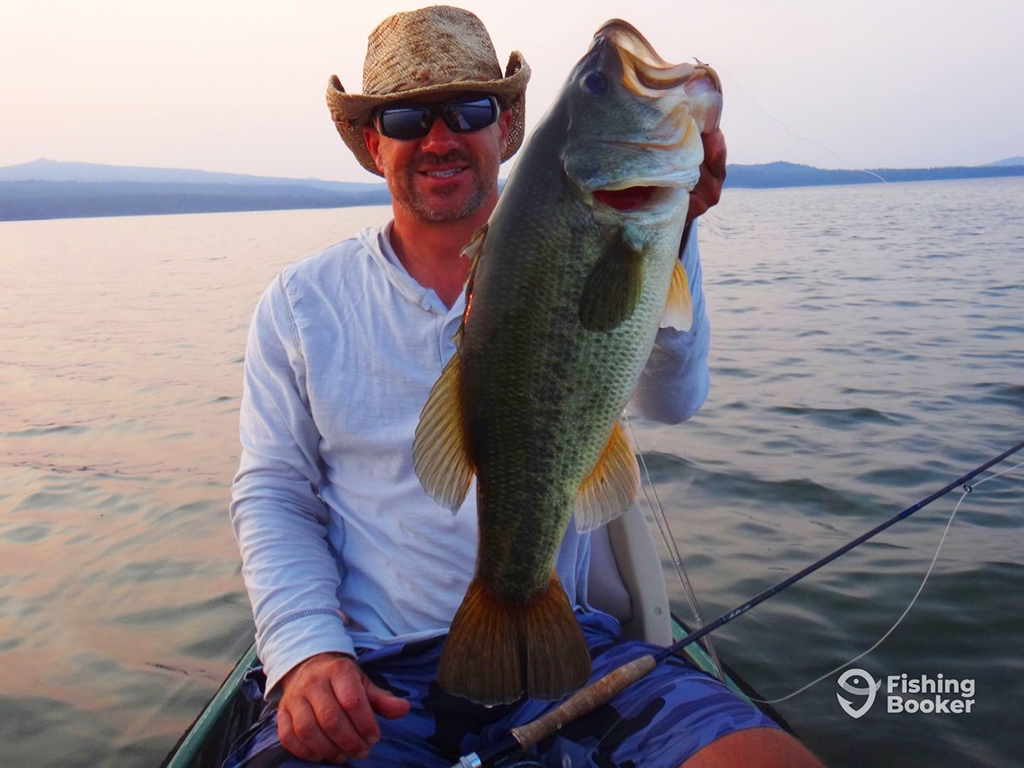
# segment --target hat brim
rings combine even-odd
[[[439,83],[386,94],[347,94],[337,76],[332,74],[327,87],[327,102],[332,118],[341,137],[363,167],[372,173],[382,176],[366,146],[363,129],[375,109],[389,102],[410,100],[422,95],[443,92],[478,91],[498,96],[504,107],[512,113],[508,142],[500,160],[505,161],[518,150],[522,143],[525,123],[525,92],[531,71],[521,53],[515,50],[510,55],[505,78],[493,80],[462,80],[445,83]]]

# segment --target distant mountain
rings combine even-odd
[[[323,181],[316,179],[290,179],[179,169],[125,167],[41,159],[32,162],[0,169],[0,221],[60,218],[314,208],[388,204],[391,197],[384,183],[354,183]]]
[[[291,179],[180,169],[124,167],[43,159],[0,169],[0,221],[57,218],[341,207],[390,204],[390,196],[384,183],[351,183],[306,179]],[[763,188],[976,178],[1024,175],[1024,158],[1012,157],[986,166],[902,169],[832,170],[785,162],[751,165],[729,165],[725,187]]]
[[[989,167],[1010,166],[1024,166],[1024,156],[1016,156],[993,162],[988,164]]]
[[[120,166],[39,159],[28,163],[0,168],[0,181],[117,182],[209,184],[272,185],[300,186],[333,191],[364,191],[381,187],[381,183],[354,183],[325,181],[317,179],[304,179],[265,177],[243,174],[213,172],[198,170]]]
[[[768,188],[828,185],[962,179],[1013,176],[1024,176],[1024,166],[1005,164],[1001,161],[999,165],[926,168],[879,168],[860,170],[829,170],[785,162],[778,162],[756,165],[728,165],[725,187]]]

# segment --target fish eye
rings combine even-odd
[[[587,74],[583,80],[582,84],[586,90],[595,95],[603,95],[607,90],[607,79],[599,72],[595,71]]]

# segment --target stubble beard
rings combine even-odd
[[[468,217],[478,211],[488,197],[489,189],[486,181],[480,171],[480,165],[475,157],[467,153],[454,151],[432,162],[419,157],[397,173],[387,174],[388,187],[393,199],[421,220],[437,223],[455,221]],[[415,190],[415,181],[417,173],[454,162],[465,165],[473,175],[473,189],[460,205],[448,203],[444,200],[460,192],[458,185],[448,188],[440,187],[428,198]]]

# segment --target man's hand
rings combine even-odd
[[[372,684],[353,659],[341,653],[323,653],[306,660],[287,673],[281,681],[282,695],[278,709],[278,734],[282,745],[295,756],[303,760],[341,764],[349,760],[364,760],[369,754],[370,748],[380,740],[380,732],[375,713],[390,719],[400,718],[409,712],[409,702],[398,698]]]
[[[687,225],[719,202],[726,173],[726,146],[723,134],[719,128],[709,134],[702,134],[705,158],[700,167],[700,176],[697,184],[691,192],[687,220]]]

